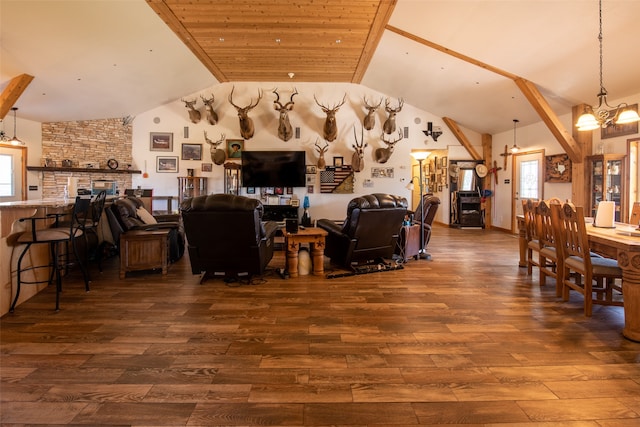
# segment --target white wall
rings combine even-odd
[[[177,100],[138,115],[133,123],[133,150],[134,168],[143,169],[146,161],[149,178],[145,179],[140,175],[133,175],[133,187],[154,188],[154,196],[178,195],[178,176],[186,176],[187,168],[194,168],[196,175],[209,177],[208,190],[212,193],[223,192],[223,166],[213,164],[213,172],[201,172],[201,162],[211,163],[209,145],[205,142],[203,132],[207,131],[208,139],[217,140],[223,133],[227,139],[240,139],[238,116],[235,109],[227,100],[232,84],[220,84],[197,93],[185,95],[185,99],[199,98],[197,105],[203,113],[203,119],[197,124],[190,123],[183,101]],[[371,100],[386,96],[360,85],[348,84],[295,84],[299,94],[294,97],[295,107],[289,114],[292,127],[300,127],[300,138],[284,142],[277,137],[278,113],[273,107],[275,83],[235,83],[234,104],[242,106],[249,104],[252,97],[255,101],[259,87],[264,93],[262,100],[249,114],[255,125],[255,136],[245,142],[245,150],[305,150],[308,164],[317,164],[317,153],[314,147],[315,142],[323,143],[322,131],[325,115],[314,100],[314,93],[320,103],[329,106],[337,105],[347,93],[346,102],[337,112],[338,138],[330,144],[325,156],[328,165],[332,165],[334,156],[343,156],[345,164],[351,164],[354,124],[359,138],[362,120],[366,113],[362,100],[365,95]],[[383,165],[374,162],[374,149],[385,146],[380,140],[382,124],[386,118],[383,104],[377,111],[375,129],[363,133],[368,146],[365,150],[365,169],[355,174],[355,190],[353,194],[319,194],[319,175],[316,176],[315,193],[309,194],[312,219],[326,218],[343,219],[348,201],[357,195],[379,192],[401,195],[411,201],[411,193],[405,186],[411,178],[411,148],[443,149],[460,146],[440,118],[405,104],[396,121],[399,128],[409,127],[409,137],[397,143],[389,161]],[[179,161],[179,173],[156,173],[156,157],[165,155],[180,156],[182,143],[203,144],[203,161]],[[149,132],[172,132],[174,136],[173,153],[149,151]],[[204,109],[199,95],[209,97],[215,95],[215,108],[220,120],[215,126],[209,125],[204,118]],[[422,134],[428,120],[443,128],[444,133],[436,142]],[[394,167],[394,178],[371,178],[371,167]],[[281,101],[289,98],[294,86],[279,83]],[[448,222],[448,209],[443,206],[436,221]],[[295,188],[294,192],[300,200],[307,194],[306,188]],[[189,126],[189,139],[183,137],[184,126]],[[373,187],[363,187],[366,179],[371,180]],[[441,197],[448,201],[448,192],[446,188]],[[391,105],[397,104],[396,98],[391,98]]]
[[[516,134],[517,144],[524,152],[543,149],[545,156],[564,153],[563,149],[542,121],[528,126],[518,126]],[[493,184],[494,194],[493,225],[500,228],[511,229],[511,222],[513,170],[512,157],[508,161],[508,171],[501,170],[498,174],[499,178],[498,185]],[[593,134],[593,152],[586,155],[596,154],[599,144],[602,142],[605,154],[627,154],[627,139],[639,138],[639,134],[628,135],[601,140],[600,131],[596,130]],[[513,142],[513,128],[509,131],[493,135],[492,140],[492,157],[497,160],[499,168],[503,166],[503,159],[500,155],[504,150],[505,145],[511,146]],[[544,198],[558,197],[562,200],[571,199],[571,183],[544,183]],[[563,115],[558,118],[570,134],[573,129],[572,114]],[[608,101],[612,105],[616,105],[620,102],[634,103],[640,98],[640,94],[624,100],[616,100]],[[506,184],[504,179],[508,179],[510,183]]]

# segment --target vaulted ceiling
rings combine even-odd
[[[5,107],[10,100],[5,94],[16,77],[25,74],[35,77],[14,102],[22,118],[44,122],[130,116],[223,82],[355,82],[439,116],[451,118],[461,125],[483,134],[509,130],[515,117],[524,125],[541,120],[514,79],[533,83],[556,115],[566,114],[574,104],[595,103],[598,90],[598,2],[594,0],[455,0],[198,0],[29,0],[0,0],[0,83]],[[634,53],[640,39],[636,26],[640,19],[640,1],[603,0],[604,59],[604,82],[613,101],[640,94],[640,56]]]

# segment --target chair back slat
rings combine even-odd
[[[632,209],[632,210],[629,223],[635,225],[639,225],[640,227],[640,202],[634,202]]]
[[[537,210],[537,234],[541,246],[556,247],[556,239],[552,219],[551,204],[547,201],[543,200],[538,203]]]
[[[554,221],[557,225],[558,246],[558,250],[562,252],[563,258],[576,257],[581,258],[586,269],[591,269],[591,260],[590,251],[584,216],[584,209],[580,206],[575,206],[571,203],[565,203],[561,206],[557,205],[553,208]]]
[[[528,242],[530,241],[538,239],[538,235],[537,230],[538,226],[537,221],[538,223],[536,212],[539,202],[538,200],[528,199],[522,199],[523,210],[525,229],[525,236]]]

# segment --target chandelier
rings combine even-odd
[[[16,133],[16,112],[18,108],[16,107],[12,107],[11,110],[13,111],[14,119],[14,133],[13,138],[9,139],[4,130],[0,130],[0,142],[5,143],[7,143],[16,146],[24,146],[25,144],[24,142],[17,138]]]
[[[597,95],[599,102],[596,108],[586,104],[583,113],[579,118],[576,126],[579,131],[588,131],[596,129],[600,127],[604,128],[612,124],[626,124],[640,121],[640,116],[625,103],[621,103],[614,107],[609,105],[607,101],[607,92],[603,84],[603,43],[602,20],[602,0],[599,0],[599,33],[598,37],[599,43],[599,71],[600,91]]]
[[[510,150],[512,154],[513,153],[517,153],[520,149],[521,148],[517,146],[516,141],[516,126],[519,121],[518,119],[513,119],[514,126],[513,135],[513,145]]]

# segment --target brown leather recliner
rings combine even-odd
[[[424,258],[430,258],[426,252],[422,256],[421,250],[426,249],[431,237],[432,226],[436,213],[441,202],[439,198],[431,194],[423,195],[422,203],[417,206],[409,225],[405,225],[401,228],[399,242],[395,252],[405,261],[412,257],[416,259],[421,256]],[[421,226],[420,219],[420,215],[424,215],[424,248],[421,247],[420,232]],[[424,211],[422,208],[424,204]]]
[[[272,221],[262,222],[264,208],[259,200],[242,196],[227,194],[200,195],[183,201],[181,205],[181,213],[187,238],[187,245],[193,274],[205,273],[203,279],[218,274],[223,274],[228,277],[240,274],[262,274],[273,256],[275,233],[277,229],[277,223]]]
[[[342,226],[328,219],[319,219],[316,226],[325,229],[328,233],[326,239],[325,256],[329,257],[332,262],[349,268],[354,264],[370,262],[392,257],[398,239],[398,235],[407,211],[407,198],[386,194],[377,193],[358,197],[350,201],[347,208],[347,216]]]

